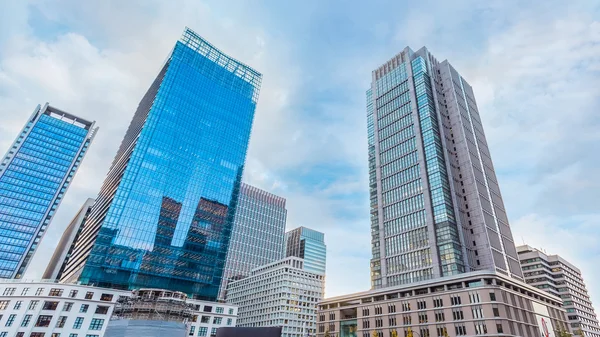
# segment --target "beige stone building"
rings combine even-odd
[[[517,280],[495,272],[481,271],[468,273],[400,286],[379,289],[326,299],[319,303],[317,331],[317,337],[324,337],[328,331],[330,337],[373,337],[375,333],[379,337],[393,337],[393,330],[400,337],[406,337],[411,329],[414,337],[471,336],[485,335],[492,336],[559,337],[559,331],[568,329],[566,318],[561,299]]]

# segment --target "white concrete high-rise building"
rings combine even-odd
[[[543,290],[562,299],[569,323],[569,326],[572,333],[577,333],[580,329],[585,337],[600,337],[600,326],[596,315],[580,270],[575,266],[560,256],[556,255],[549,255],[539,250],[527,245],[517,247],[525,281],[530,285]]]
[[[254,269],[249,277],[229,283],[227,301],[239,307],[237,326],[242,327],[258,327],[279,326],[283,327],[282,337],[304,337],[308,335],[312,336],[316,335],[316,321],[317,303],[323,299],[324,289],[324,275],[306,270],[304,266],[304,260],[296,257],[289,257]]]

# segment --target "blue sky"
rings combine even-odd
[[[529,244],[564,256],[582,269],[594,301],[600,301],[600,245],[600,191],[598,148],[600,137],[600,4],[596,1],[520,1],[504,0],[410,1],[186,1],[112,1],[42,0],[22,1],[0,0],[0,151],[6,149],[36,105],[47,101],[62,109],[97,121],[101,129],[39,250],[29,277],[38,277],[62,230],[86,198],[96,195],[137,104],[186,24],[225,52],[261,71],[264,78],[247,161],[245,180],[288,199],[288,228],[304,225],[325,232],[328,246],[327,297],[369,288],[370,243],[368,210],[365,93],[370,83],[371,71],[408,45],[415,50],[425,45],[440,60],[448,59],[473,86],[516,241]]]

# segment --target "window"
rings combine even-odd
[[[67,318],[67,316],[60,316],[57,321],[56,326],[58,328],[63,328],[65,325]]]
[[[403,302],[402,305],[403,311],[410,311],[411,309],[410,303],[408,302]]]
[[[475,292],[470,292],[469,295],[470,303],[480,303],[480,298],[479,293]]]
[[[458,295],[456,295],[451,297],[451,305],[460,305],[461,303],[461,297]]]
[[[3,291],[3,296],[12,296],[14,293],[16,289],[17,288],[5,288],[4,293]]]
[[[59,302],[55,301],[45,301],[43,306],[42,310],[56,310],[57,307]]]
[[[42,294],[44,290],[44,288],[38,288],[36,291],[35,296],[39,296],[42,295]]]
[[[77,317],[73,325],[73,329],[80,329],[83,323],[84,319],[83,317]]]
[[[329,316],[329,320],[335,320],[335,313],[330,313]]]
[[[500,310],[496,307],[491,308],[493,309],[493,313],[494,317],[498,317],[500,316],[499,311]]]
[[[63,289],[57,288],[51,288],[49,295],[50,296],[55,296],[59,297],[62,296],[63,293]]]
[[[75,298],[77,296],[78,292],[78,290],[71,290],[69,294],[70,299],[71,298]]]
[[[228,312],[230,314],[228,315],[233,315],[234,313],[234,309],[232,308],[230,308]]]
[[[203,337],[205,337],[207,334],[207,329],[209,328],[205,327],[199,327],[198,332],[198,336]]]
[[[482,307],[480,306],[473,306],[472,308],[472,312],[473,318],[484,318],[483,315]]]
[[[462,310],[458,309],[453,309],[453,319],[456,320],[462,320],[464,319],[464,315]]]
[[[17,337],[24,337],[24,332],[16,332],[18,333],[14,336]]]
[[[107,314],[109,309],[109,306],[104,306],[98,305],[96,308],[95,313],[98,314]]]
[[[370,328],[370,321],[368,320],[364,320],[363,323],[363,328],[366,329]]]
[[[430,337],[429,329],[427,328],[421,328],[420,331],[420,336],[423,337]]]
[[[201,319],[201,323],[209,323],[210,321],[210,316],[202,316]]]
[[[49,315],[39,315],[35,325],[37,327],[47,327],[49,326],[53,316]]]
[[[434,301],[434,307],[438,308],[439,307],[443,307],[443,300],[440,298],[435,298]]]
[[[86,337],[99,337],[99,335],[93,334],[86,334]]]
[[[89,329],[90,330],[101,330],[104,322],[104,319],[99,319],[93,318],[90,324]]]
[[[396,317],[389,317],[388,319],[389,323],[388,321],[390,327],[392,326],[396,326],[397,324]]]
[[[73,302],[66,302],[63,307],[63,311],[69,312],[69,310],[70,312],[73,305]]]
[[[33,315],[27,314],[29,315],[25,315],[22,321],[21,326],[22,327],[27,327],[29,324],[31,320],[32,316]]]
[[[94,295],[94,292],[87,292],[85,296],[85,299],[92,299]]]
[[[60,337],[61,334],[59,333],[53,333],[52,332],[51,337]]]
[[[362,311],[362,315],[365,316],[369,316],[370,312],[369,313],[369,308],[363,308]]]
[[[381,315],[382,313],[382,308],[380,307],[375,307],[375,315]]]
[[[27,295],[27,294],[29,290],[29,288],[27,287],[25,288],[23,288],[21,294],[23,296]]]
[[[37,305],[39,302],[38,300],[34,300],[32,301],[31,301],[29,305],[28,310],[35,310],[37,306]]]
[[[455,332],[457,336],[467,335],[466,334],[466,328],[465,326],[461,324],[462,325],[455,325]]]
[[[375,327],[378,328],[382,327],[383,325],[383,320],[380,318],[376,318],[375,321]]]
[[[410,325],[412,324],[412,320],[410,315],[406,316],[403,316],[403,324],[406,325]]]
[[[494,292],[490,292],[490,301],[496,301],[496,297]]]
[[[475,331],[477,335],[487,334],[487,328],[484,322],[476,322],[474,323],[475,329]]]
[[[389,305],[388,308],[388,313],[394,313],[396,312],[396,308],[395,305],[391,304],[393,305]]]
[[[230,318],[227,319],[227,324],[228,326],[232,325],[232,319]]]
[[[443,322],[445,319],[444,312],[441,310],[435,312],[435,321],[438,322]]]
[[[209,336],[213,337],[216,336],[216,330],[218,329],[214,328],[211,328],[211,335]]]
[[[220,313],[220,314],[224,313],[224,308],[222,307],[217,307],[216,309],[216,313]]]
[[[11,314],[7,320],[7,323],[6,321],[5,326],[9,327],[12,326],[13,323],[16,318],[16,314]]]
[[[417,305],[418,310],[421,310],[426,309],[426,301],[419,301],[418,300]]]
[[[204,306],[203,311],[206,312],[212,312],[212,306]]]
[[[103,301],[112,301],[113,297],[113,296],[114,295],[110,294],[103,293],[101,296],[100,300]]]
[[[33,332],[28,336],[33,337],[44,337],[45,335],[45,333],[41,332]]]
[[[8,307],[8,303],[9,305],[10,301],[3,300],[5,301],[0,301],[0,310],[4,310]]]
[[[68,336],[71,337],[78,337],[78,334],[74,333],[72,333]]]
[[[214,317],[213,324],[218,324],[219,326],[222,322],[222,318],[220,317]]]
[[[419,323],[420,324],[426,323],[428,322],[428,318],[426,313],[421,313],[418,315]]]
[[[496,324],[497,332],[501,334],[502,332],[503,334],[503,329],[502,324],[498,323]]]
[[[195,332],[195,326],[192,326],[190,327],[189,336],[193,336]]]
[[[80,311],[78,312],[82,313],[86,313],[88,311],[89,305],[87,304],[82,304],[80,307]]]
[[[21,301],[16,301],[14,306],[13,309],[15,310],[19,310],[21,307],[23,302]]]

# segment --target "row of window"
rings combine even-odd
[[[59,288],[50,288],[47,296],[62,297],[65,289]],[[8,287],[3,290],[2,296],[13,296],[15,293],[17,288],[13,287]],[[102,293],[100,297],[100,301],[112,301],[114,296],[108,293]],[[43,287],[38,287],[35,292],[35,296],[45,296],[43,292],[47,289]],[[30,287],[25,287],[20,291],[20,296],[27,296],[29,293]],[[79,292],[78,290],[70,290],[68,297],[71,298],[76,298]],[[89,291],[85,293],[84,299],[93,299],[95,292]],[[6,300],[2,302],[7,302]]]

